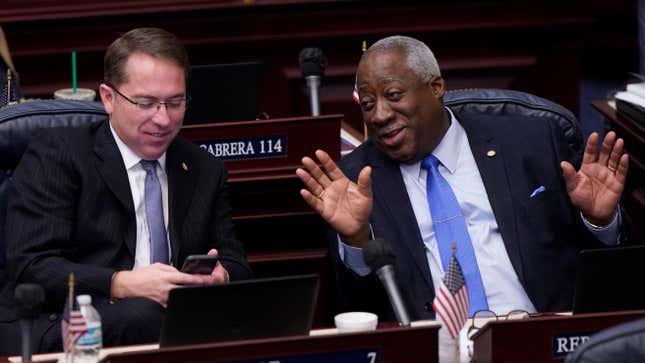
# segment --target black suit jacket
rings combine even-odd
[[[14,173],[9,201],[7,221],[7,259],[1,299],[0,322],[15,319],[15,309],[10,301],[15,283],[32,282],[41,284],[46,290],[45,312],[60,313],[68,291],[67,284],[69,272],[74,272],[76,281],[76,293],[109,297],[112,275],[117,271],[132,268],[134,264],[136,239],[136,222],[132,196],[124,163],[110,130],[108,121],[85,127],[50,129],[33,140]],[[221,256],[229,257],[223,263],[232,280],[248,278],[250,274],[242,244],[235,239],[226,185],[227,174],[223,163],[191,143],[178,137],[172,142],[167,151],[166,168],[168,177],[169,231],[173,265],[180,266],[189,254],[206,254],[210,248],[217,248]]]
[[[584,247],[602,247],[582,223],[579,213],[570,203],[559,164],[561,160],[575,160],[573,153],[559,131],[546,120],[528,117],[488,116],[460,116],[459,121],[464,128],[512,265],[522,285],[538,311],[558,311],[570,309],[572,304],[577,252]],[[435,318],[431,305],[435,292],[421,236],[398,165],[378,151],[372,141],[367,141],[340,162],[340,167],[352,180],[356,180],[361,169],[369,164],[373,168],[372,179],[374,203],[370,220],[375,236],[383,238],[390,242],[396,254],[396,278],[413,319]],[[383,319],[394,319],[387,297],[375,276],[360,277],[344,266],[338,255],[337,236],[331,232],[330,241],[330,252],[333,258],[339,286],[339,305],[340,310],[359,309],[377,312]],[[547,190],[530,199],[530,192],[543,185]],[[488,150],[495,150],[495,156],[488,156]]]

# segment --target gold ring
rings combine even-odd
[[[617,169],[617,168],[610,165],[608,165],[608,169],[613,173],[615,173]]]
[[[318,199],[322,199],[325,193],[325,189],[323,189],[318,196]]]

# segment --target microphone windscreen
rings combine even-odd
[[[319,48],[304,48],[299,55],[299,62],[302,74],[303,77],[314,76],[322,76],[325,69],[327,65],[327,58]]]
[[[39,314],[45,299],[45,293],[43,288],[41,285],[30,283],[26,283],[17,285],[14,292],[14,299],[18,304],[20,316],[24,318],[33,318]]]
[[[390,245],[387,241],[381,238],[376,238],[365,243],[363,247],[363,258],[366,264],[370,267],[372,271],[375,271],[386,265],[394,265],[395,259],[395,254]]]

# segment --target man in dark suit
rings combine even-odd
[[[470,315],[480,309],[489,309],[501,315],[517,308],[531,312],[569,309],[572,301],[576,252],[583,247],[598,247],[618,244],[621,220],[618,204],[624,185],[629,159],[623,152],[623,141],[613,133],[607,134],[597,155],[598,134],[590,135],[581,165],[571,165],[572,153],[559,131],[544,120],[528,117],[485,116],[457,118],[442,102],[445,86],[433,54],[426,45],[412,38],[396,36],[380,40],[363,54],[357,70],[357,86],[364,119],[370,131],[370,138],[336,165],[323,150],[316,151],[316,156],[322,168],[310,157],[303,158],[303,167],[296,172],[305,185],[300,195],[336,230],[331,239],[330,253],[335,262],[342,310],[360,309],[377,312],[383,320],[393,318],[386,295],[360,254],[363,244],[372,237],[381,237],[389,241],[396,255],[396,278],[413,319],[435,318],[432,303],[451,257],[451,243],[457,246],[456,255],[464,271],[470,302]],[[451,206],[447,199],[457,205],[455,214],[440,218]]]
[[[126,33],[109,47],[105,55],[104,83],[100,85],[100,95],[110,119],[84,127],[49,130],[33,140],[14,173],[7,220],[7,265],[0,310],[0,321],[11,322],[0,325],[0,339],[6,353],[19,350],[16,310],[11,300],[16,283],[33,282],[43,285],[46,292],[45,313],[35,323],[34,340],[38,351],[62,350],[60,317],[67,294],[68,274],[73,271],[76,281],[75,294],[90,294],[102,318],[104,346],[156,342],[170,289],[181,285],[216,284],[251,276],[242,245],[235,239],[226,185],[227,174],[223,163],[178,135],[187,105],[186,82],[189,65],[186,51],[176,37],[162,29],[140,28]],[[186,274],[177,269],[190,254],[219,255],[220,260],[210,275]]]

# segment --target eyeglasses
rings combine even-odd
[[[505,320],[513,320],[529,318],[531,314],[524,310],[515,310],[511,311],[507,314],[503,315],[496,315],[493,311],[487,310],[478,310],[473,316],[472,321],[467,333],[468,338],[472,340],[472,336],[488,322],[490,321]]]
[[[135,101],[126,96],[122,93],[114,86],[108,85],[111,88],[119,95],[124,99],[130,103],[136,106],[139,110],[150,113],[154,112],[155,113],[159,111],[162,105],[164,105],[168,113],[173,113],[173,114],[185,111],[185,110],[190,99],[189,97],[180,97],[168,99],[164,101],[160,101],[155,99],[148,99],[137,101]]]

